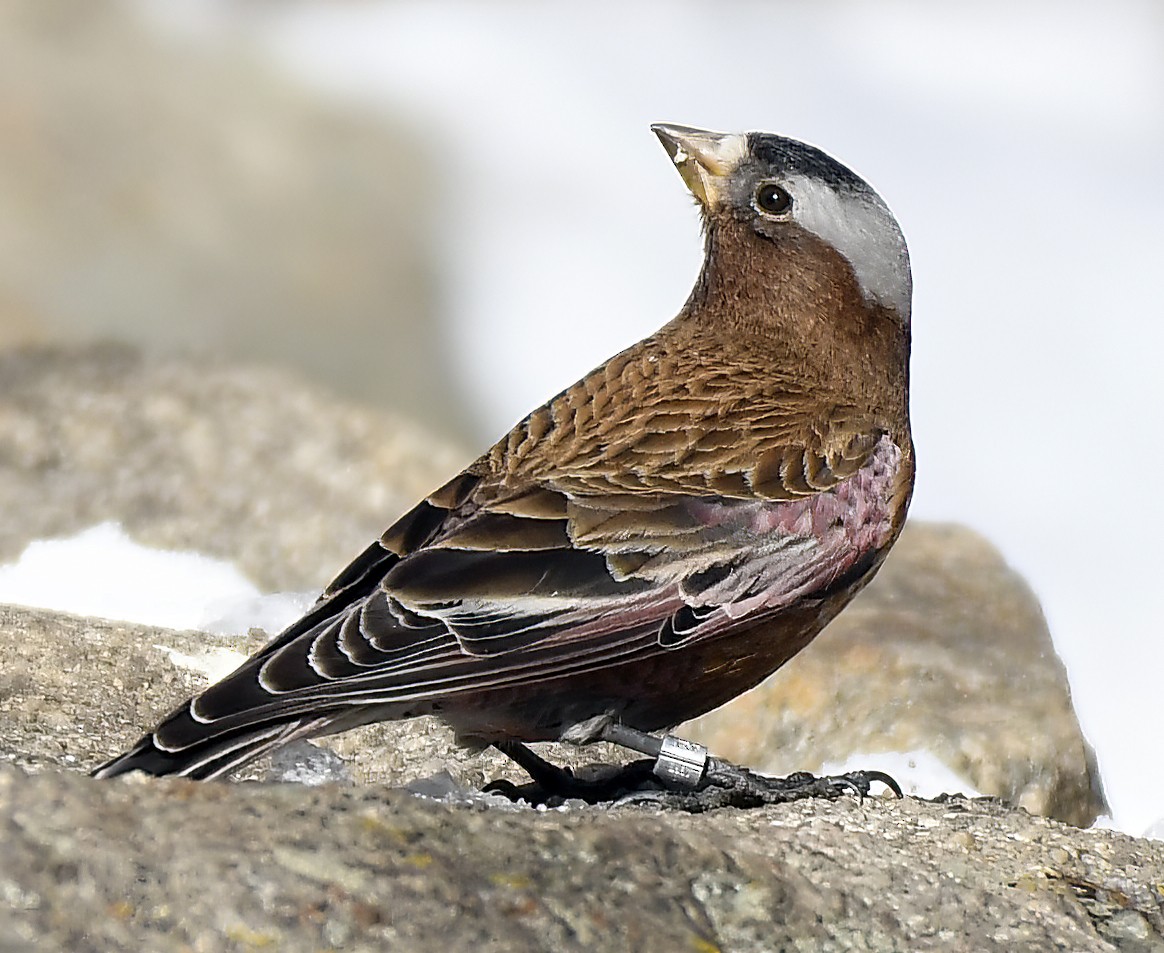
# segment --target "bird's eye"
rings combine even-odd
[[[769,182],[760,185],[755,193],[754,202],[757,209],[764,213],[775,215],[782,215],[790,211],[794,202],[788,191],[778,184]]]

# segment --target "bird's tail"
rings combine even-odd
[[[173,749],[160,745],[156,731],[142,737],[131,749],[91,771],[91,777],[102,779],[137,771],[156,776],[176,776],[202,780],[218,778],[276,748],[292,740],[317,734],[327,719],[308,718],[257,727],[252,725],[232,731],[220,732]]]
[[[329,703],[316,689],[325,681],[315,670],[311,657],[319,631],[341,624],[374,591],[397,556],[376,541],[329,585],[321,599],[303,616],[232,673],[173,711],[128,751],[93,770],[92,777],[109,778],[137,770],[156,776],[172,775],[196,779],[219,778],[266,753],[294,740],[345,730],[385,717],[400,717],[400,706],[381,707],[359,701]],[[262,671],[269,659],[283,653],[293,678],[277,690],[265,687]]]

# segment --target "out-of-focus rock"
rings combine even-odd
[[[128,2],[76,3],[69,0],[14,0],[0,7],[0,344],[115,338],[166,351],[194,350],[298,366],[342,392],[402,411],[448,434],[465,435],[461,399],[440,330],[434,278],[431,166],[417,137],[388,118],[328,101],[261,63],[238,43],[180,38],[151,29]]]
[[[1064,667],[1056,654],[1037,598],[992,545],[970,530],[948,525],[910,524],[873,582],[811,645],[758,688],[679,730],[685,736],[697,738],[723,757],[780,774],[858,759],[875,768],[877,752],[927,752],[978,790],[1040,814],[1085,827],[1106,810],[1094,754],[1083,737],[1072,704]]]
[[[268,638],[262,631],[226,636],[81,617],[39,609],[0,605],[0,714],[0,760],[37,772],[50,767],[88,770],[127,747],[173,707],[207,686],[206,668],[235,653],[250,654]],[[360,729],[320,742],[339,750],[347,761],[346,774],[352,781],[400,786],[447,770],[457,783],[474,787],[501,776],[519,782],[527,779],[497,751],[475,752],[456,745],[451,731],[432,717]],[[554,746],[554,758],[576,766],[597,759],[595,751]],[[264,763],[243,774],[249,778],[269,776]]]
[[[207,652],[253,647],[257,637],[237,641],[0,605],[0,805],[0,949],[13,950],[290,951],[395,949],[733,951],[1060,949],[1150,953],[1164,949],[1164,845],[1105,831],[1081,831],[986,800],[842,799],[689,815],[648,808],[577,807],[541,813],[486,796],[440,804],[407,795],[395,786],[444,767],[463,784],[499,773],[495,755],[466,753],[429,719],[397,724],[394,735],[361,739],[384,784],[224,784],[127,777],[103,783],[76,775],[128,743],[165,708],[204,683],[196,667]],[[375,740],[397,745],[393,751],[369,754]],[[356,762],[356,780],[369,781]]]
[[[246,950],[313,951],[594,951],[836,951],[1065,950],[1154,953],[1164,947],[1164,846],[1105,831],[1081,831],[987,801],[854,800],[804,802],[750,811],[723,810],[696,816],[632,808],[539,812],[501,807],[453,807],[377,787],[243,785],[128,779],[102,783],[57,770],[30,777],[16,768],[0,766],[0,922],[5,950],[221,952]]]
[[[31,540],[70,535],[101,522],[116,520],[141,544],[196,551],[232,561],[265,591],[318,590],[400,514],[466,464],[472,456],[397,418],[333,397],[286,371],[203,360],[147,358],[122,345],[89,348],[16,350],[0,354],[0,513],[0,561],[12,561]]]
[[[17,351],[0,357],[0,557],[11,560],[32,539],[73,534],[96,523],[114,519],[143,544],[193,550],[233,561],[265,590],[319,589],[395,517],[472,459],[412,426],[330,397],[285,372],[178,359],[146,359],[125,347]],[[855,759],[874,768],[878,752],[927,752],[976,789],[1038,812],[1085,826],[1104,808],[1095,763],[1072,710],[1066,679],[1034,596],[988,543],[966,529],[912,524],[871,586],[814,643],[759,689],[686,728],[722,756],[780,774]],[[432,721],[415,726],[379,725],[326,742],[351,762],[355,778],[398,782],[403,763],[430,745],[437,768],[454,746],[448,732]],[[143,728],[184,693],[149,690],[167,684],[152,676],[130,693],[143,707],[125,721]],[[489,772],[474,762],[472,780],[479,783]]]

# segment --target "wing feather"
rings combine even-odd
[[[775,611],[838,577],[888,532],[889,499],[900,450],[876,431],[858,440],[847,434],[814,446],[786,448],[772,458],[780,463],[738,474],[751,497],[675,490],[631,494],[608,482],[609,493],[584,495],[562,490],[554,481],[514,489],[479,472],[460,476],[408,513],[333,582],[312,612],[229,677],[194,700],[189,716],[220,731],[319,712],[321,706],[408,704],[614,665],[631,656],[666,651],[728,631],[741,619]]]

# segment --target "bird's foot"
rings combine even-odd
[[[524,745],[516,742],[501,742],[496,746],[530,775],[533,783],[518,785],[504,779],[495,780],[484,787],[486,793],[497,793],[515,801],[520,800],[535,805],[558,806],[569,800],[581,800],[590,804],[615,802],[629,794],[650,788],[654,761],[650,759],[635,761],[608,775],[585,778],[577,777],[571,770],[559,767],[540,757]]]
[[[790,802],[812,797],[834,799],[850,793],[864,799],[874,782],[880,782],[902,798],[901,788],[891,776],[879,771],[854,771],[839,775],[819,777],[801,771],[782,778],[763,776],[727,761],[709,756],[705,747],[670,735],[661,738],[611,723],[602,733],[602,739],[648,754],[650,758],[633,762],[612,774],[585,780],[540,758],[523,745],[511,741],[498,746],[529,773],[534,783],[522,787],[506,781],[495,781],[485,789],[537,805],[555,806],[573,798],[589,803],[638,804],[650,803],[696,813],[720,807],[749,807]]]
[[[653,773],[666,787],[662,800],[690,810],[703,810],[718,806],[750,807],[763,804],[784,803],[809,797],[835,798],[851,792],[862,798],[867,795],[873,782],[882,782],[899,798],[903,796],[900,787],[892,777],[880,771],[857,771],[835,776],[818,777],[806,772],[798,772],[781,779],[760,775],[728,761],[710,756],[705,746],[669,734],[661,738],[612,721],[601,729],[603,739],[655,757]],[[648,794],[646,800],[660,800],[656,796]]]
[[[787,803],[808,798],[836,799],[847,794],[855,794],[860,800],[868,795],[874,782],[882,782],[899,797],[903,796],[900,787],[892,777],[880,771],[854,771],[839,775],[818,777],[808,772],[797,772],[784,777],[772,777],[760,775],[721,759],[710,759],[706,775],[696,787],[669,785],[659,793],[646,790],[625,794],[618,803],[652,803],[674,809],[697,813],[724,807],[748,808]]]

